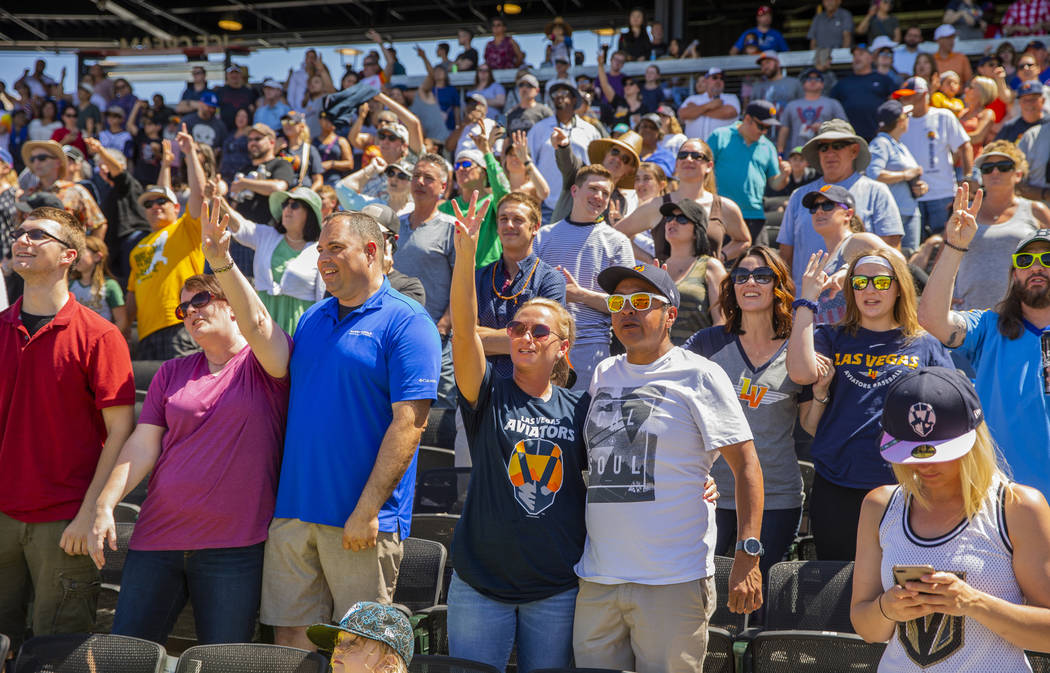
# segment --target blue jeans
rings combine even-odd
[[[519,604],[504,603],[487,597],[476,591],[454,573],[448,593],[448,628],[450,655],[490,664],[501,671],[505,670],[513,647],[517,642],[517,670],[522,673],[545,668],[566,668],[571,666],[573,653],[572,638],[577,588],[540,600]]]
[[[456,409],[458,401],[458,390],[455,383],[451,344],[451,334],[440,335],[442,347],[440,375],[437,388],[437,398],[433,406],[439,408]]]
[[[763,510],[760,540],[764,547],[764,554],[760,560],[760,568],[764,577],[768,578],[768,570],[774,564],[782,560],[788,551],[797,533],[801,515],[801,507],[789,509]],[[715,550],[716,555],[733,557],[735,553],[735,546],[737,539],[737,528],[736,509],[716,508],[716,522],[717,532]]]
[[[946,197],[939,199],[934,199],[923,201],[918,201],[922,220],[922,223],[926,236],[942,233],[950,216],[950,209],[954,201],[954,197]]]
[[[923,229],[922,215],[921,210],[909,216],[905,215],[901,216],[904,232],[901,242],[901,247],[905,250],[912,252],[917,251],[921,244],[921,240]]]
[[[212,644],[250,642],[253,636],[260,602],[264,543],[246,547],[179,551],[129,551],[121,579],[121,586],[112,633],[142,638],[163,644],[168,638],[178,616],[189,598],[193,606],[197,637],[200,644]]]

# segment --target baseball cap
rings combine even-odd
[[[232,64],[225,69],[225,72],[229,73],[234,72],[241,72],[241,67],[235,64]]]
[[[274,130],[269,126],[263,123],[259,122],[252,125],[250,133],[253,131],[266,136],[270,137],[272,139],[276,139],[276,134]]]
[[[859,50],[872,51],[866,43],[861,42],[854,44],[850,51],[851,54],[857,50],[861,49]]]
[[[823,82],[824,78],[824,73],[818,69],[814,67],[809,67],[800,73],[799,80],[804,81],[808,78],[814,75],[818,76]]]
[[[169,188],[156,185],[151,185],[137,198],[138,205],[143,205],[145,201],[151,200],[159,196],[165,198],[170,202],[176,204],[178,203],[176,196],[173,191]]]
[[[1013,157],[1006,153],[1001,151],[992,151],[990,152],[986,152],[977,157],[974,163],[974,167],[979,169],[984,164],[992,160],[1001,158],[1013,161]]]
[[[526,74],[516,80],[518,85],[524,83],[528,85],[533,88],[539,88],[539,83],[537,79],[534,75],[530,74]]]
[[[779,63],[779,57],[776,51],[770,50],[766,50],[761,52],[755,62],[760,64],[764,60],[771,59]]]
[[[643,263],[639,263],[631,267],[619,266],[614,266],[604,269],[598,276],[598,284],[606,292],[611,294],[615,292],[617,285],[623,280],[630,278],[638,278],[653,285],[663,296],[669,299],[671,304],[677,308],[680,302],[678,290],[667,271],[657,266]]]
[[[109,115],[111,114],[120,116],[122,118],[126,116],[126,112],[123,108],[118,105],[112,105],[106,109],[106,114]]]
[[[487,106],[487,101],[483,95],[475,92],[467,95],[465,99],[469,102],[473,102],[477,104]]]
[[[885,398],[882,416],[883,434],[880,443],[880,455],[889,462],[900,464],[915,464],[947,462],[962,457],[972,449],[976,436],[976,429],[983,420],[983,414],[977,394],[969,379],[958,370],[942,367],[926,367],[906,374],[890,385]]]
[[[696,225],[702,226],[706,228],[708,218],[706,210],[695,201],[691,199],[681,199],[676,202],[669,202],[662,204],[659,210],[660,214],[666,217],[673,215],[675,210],[678,210],[692,222]]]
[[[387,205],[376,202],[377,203],[371,203],[362,208],[360,212],[370,216],[375,219],[385,234],[393,234],[396,242],[398,235],[398,231],[400,227],[400,221],[395,211]],[[396,243],[391,246],[396,249]]]
[[[751,101],[745,109],[744,114],[750,116],[757,121],[760,125],[768,127],[780,126],[780,122],[776,118],[777,111],[774,105],[768,101],[759,99]]]
[[[855,202],[851,193],[845,188],[839,185],[831,184],[809,192],[802,198],[802,204],[804,208],[811,208],[821,196],[834,203],[846,206],[851,209],[855,209]]]
[[[471,160],[475,165],[484,166],[484,156],[479,150],[470,148],[465,148],[456,153],[455,160],[457,163],[462,160]]]
[[[305,122],[305,115],[297,111],[291,110],[282,115],[280,120],[282,123],[287,122],[296,124]]]
[[[1025,46],[1024,51],[1027,51],[1031,49],[1046,50],[1047,48],[1044,42],[1041,40],[1035,39],[1037,40],[1032,40]]]
[[[409,133],[407,128],[403,123],[398,122],[393,124],[388,125],[384,130],[389,131],[405,142],[409,142]]]
[[[275,80],[271,78],[268,78],[263,81],[262,87],[267,88],[283,89],[283,87],[280,83]]]
[[[767,5],[762,5],[758,7],[756,14],[759,16],[772,13],[772,8]]]
[[[676,113],[673,108],[665,104],[660,104],[656,110],[656,114],[661,116],[668,117],[675,117]]]
[[[15,207],[20,211],[27,214],[40,207],[52,207],[60,209],[64,209],[64,205],[60,198],[55,194],[50,192],[37,192],[15,201]]]
[[[1044,228],[1040,228],[1029,237],[1019,243],[1015,250],[1015,254],[1021,251],[1030,244],[1037,242],[1043,242],[1050,243],[1050,229]]]
[[[789,151],[788,156],[789,157],[797,155],[802,156],[802,146],[796,146]]]
[[[307,635],[314,644],[327,651],[333,651],[340,632],[345,632],[383,643],[392,648],[403,660],[406,667],[411,662],[414,644],[412,627],[407,617],[397,607],[366,601],[354,603],[337,625],[325,624],[315,624],[307,628]]]
[[[905,106],[898,99],[891,99],[880,104],[876,111],[876,119],[879,129],[881,130],[894,128],[901,116],[908,114],[912,111],[913,106],[909,105]]]
[[[872,40],[871,47],[871,51],[875,52],[887,48],[892,49],[898,46],[898,43],[894,42],[892,39],[885,35],[879,35]]]
[[[956,30],[951,24],[942,24],[937,27],[934,33],[934,38],[935,40],[947,37],[951,37],[956,35]]]
[[[897,98],[914,95],[920,93],[929,93],[929,86],[926,80],[920,76],[913,76],[904,81],[901,87],[892,93],[892,98]]]
[[[710,77],[716,75],[722,74],[722,69],[718,67],[712,67],[705,73],[705,77]]]
[[[1024,82],[1019,87],[1017,91],[1017,97],[1021,97],[1027,95],[1043,95],[1043,84],[1037,79]]]
[[[79,149],[71,145],[63,145],[62,149],[66,157],[70,160],[75,162],[84,160],[84,155]]]
[[[659,114],[655,113],[649,113],[644,115],[640,118],[638,124],[634,127],[637,129],[643,121],[647,121],[655,125],[658,130],[660,129],[662,124],[662,120]]]
[[[219,101],[217,96],[214,92],[210,91],[204,91],[200,96],[198,101],[203,104],[212,107],[219,107]]]

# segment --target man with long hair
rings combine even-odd
[[[961,262],[978,230],[976,218],[984,198],[980,189],[969,206],[968,185],[957,189],[952,215],[944,231],[945,246],[923,294],[918,313],[921,325],[947,346],[955,349],[971,361],[976,371],[976,386],[993,437],[1011,468],[1015,481],[1036,487],[1045,495],[1050,494],[1050,403],[1046,394],[1048,389],[1047,366],[1050,362],[1050,229],[1040,229],[1019,243],[1013,255],[1006,295],[994,309],[961,312],[951,311],[954,281]],[[994,260],[987,260],[991,274]]]

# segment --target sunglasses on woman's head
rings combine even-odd
[[[840,205],[840,204],[830,201],[822,201],[810,206],[808,209],[811,214],[815,214],[819,210],[826,212],[830,212],[834,210],[834,208]]]
[[[1014,161],[1010,160],[1003,160],[996,162],[986,162],[981,165],[980,170],[982,174],[987,175],[997,170],[1004,173],[1011,172],[1015,170],[1016,165]]]
[[[777,278],[774,270],[767,266],[761,266],[753,269],[749,269],[741,267],[733,270],[730,275],[731,278],[734,283],[740,285],[747,283],[749,279],[753,278],[756,283],[764,285],[772,283]]]
[[[888,275],[877,275],[873,276],[857,275],[851,276],[851,284],[854,290],[865,290],[868,286],[870,282],[876,290],[884,291],[889,289],[895,277]]]
[[[176,319],[183,320],[188,316],[188,311],[191,306],[199,311],[210,303],[214,297],[210,292],[205,291],[201,291],[192,296],[190,300],[180,303],[175,310]]]
[[[693,159],[691,160],[707,161],[709,160],[706,154],[698,151],[683,151],[685,150],[677,152],[677,159],[680,160]]]
[[[1017,253],[1012,256],[1014,268],[1021,269],[1026,269],[1032,266],[1037,259],[1042,267],[1046,268],[1050,268],[1050,251],[1038,253],[1024,253],[1026,252]]]
[[[509,337],[514,338],[523,338],[526,334],[530,334],[534,341],[545,341],[548,337],[552,335],[560,339],[564,338],[553,331],[550,327],[540,323],[529,325],[521,321],[513,320],[507,324],[506,329]]]
[[[632,308],[637,311],[645,311],[651,308],[654,298],[670,305],[670,301],[662,295],[645,292],[637,292],[629,295],[617,294],[612,294],[607,297],[607,305],[611,313],[617,313],[623,310],[629,301]]]
[[[823,153],[831,150],[838,151],[855,144],[851,141],[840,140],[827,143],[823,143],[819,145],[819,152]]]

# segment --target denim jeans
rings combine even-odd
[[[142,638],[164,644],[188,598],[192,602],[198,641],[202,644],[251,642],[260,603],[264,542],[247,547],[177,551],[129,551],[121,579],[121,586],[112,633]]]
[[[504,603],[484,596],[454,574],[448,593],[448,631],[451,656],[464,658],[489,664],[501,671],[506,669],[511,650],[517,642],[517,670],[522,673],[545,668],[566,668],[571,666],[573,653],[572,640],[576,598],[578,591],[576,587],[545,599],[519,604]]]
[[[939,199],[934,199],[923,201],[918,201],[922,220],[922,224],[925,234],[924,238],[930,235],[942,233],[950,216],[950,208],[954,201],[954,197],[947,197]]]
[[[903,215],[901,216],[904,233],[901,240],[901,246],[905,251],[914,252],[918,250],[921,244],[921,239],[923,232],[922,212],[921,209],[912,215]]]
[[[441,359],[441,367],[437,390],[437,398],[433,406],[439,408],[456,409],[458,402],[458,390],[455,383],[452,353],[451,334],[440,335],[442,348]]]

